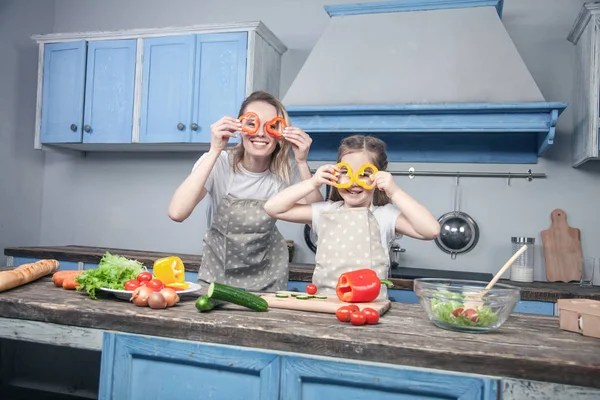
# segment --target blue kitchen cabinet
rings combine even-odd
[[[86,63],[86,41],[81,41],[47,44],[44,48],[44,55],[40,141],[44,143],[80,143],[82,139],[82,128]]]
[[[40,143],[130,143],[132,135],[135,72],[136,40],[115,40],[92,42],[82,41],[46,44],[44,48],[44,59],[40,137]]]
[[[210,143],[210,125],[225,115],[237,116],[238,109],[244,98],[246,87],[246,66],[247,32],[236,33],[199,34],[150,38],[144,40],[144,45],[140,134],[140,143]]]
[[[389,400],[459,399],[464,400],[496,400],[498,396],[498,383],[495,379],[462,375],[431,370],[416,369],[397,366],[367,363],[332,361],[300,356],[295,357],[285,356],[282,363],[281,399],[290,400],[318,399]]]
[[[235,347],[210,345],[193,342],[127,334],[105,333],[102,354],[99,399],[141,400],[162,399],[176,400],[181,399],[240,399],[275,400],[279,399],[280,358],[277,354],[267,353]]]
[[[406,399],[439,399],[490,400],[498,398],[498,381],[491,378],[390,365],[311,356],[282,354],[269,351],[129,334],[113,333],[104,333],[101,369],[99,399],[181,399],[200,398],[223,399],[272,399],[289,400],[312,399],[381,399],[385,400]]]
[[[131,143],[132,137],[134,101],[134,93],[136,54],[136,40],[114,40],[110,41],[96,41],[88,43],[87,65],[84,110],[83,143]]]

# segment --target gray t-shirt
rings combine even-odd
[[[205,188],[210,198],[210,202],[207,207],[207,227],[212,226],[212,217],[218,206],[222,198],[227,194],[236,198],[261,199],[268,199],[288,186],[279,176],[268,170],[264,172],[257,173],[248,171],[240,164],[238,170],[233,173],[231,154],[227,151],[222,151],[215,163],[211,171],[205,184]],[[204,153],[195,164],[192,170],[193,172],[206,157],[207,153]],[[293,171],[293,177],[295,183],[298,179],[297,167]]]

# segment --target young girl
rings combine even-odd
[[[283,106],[273,95],[260,91],[252,94],[242,103],[238,118],[225,116],[211,126],[211,141],[210,150],[201,156],[194,166],[191,173],[178,188],[174,194],[169,207],[169,217],[178,222],[184,221],[208,192],[210,199],[207,218],[208,231],[205,236],[203,258],[198,274],[198,281],[210,282],[215,281],[235,286],[256,290],[286,290],[288,280],[288,250],[285,241],[275,225],[275,221],[264,212],[264,202],[297,179],[296,174],[301,180],[311,179],[311,174],[307,162],[307,155],[311,141],[310,137],[299,128],[289,126],[289,118]],[[323,201],[319,190],[310,190],[302,197],[305,202]],[[237,136],[236,132],[241,133],[241,141],[235,147],[224,150],[229,139]],[[293,150],[296,169],[291,163],[290,146]]]
[[[335,288],[340,274],[353,270],[367,268],[375,270],[380,278],[384,279],[389,277],[389,248],[396,235],[404,235],[423,240],[433,240],[439,233],[440,225],[430,212],[396,185],[391,174],[385,171],[387,165],[386,144],[379,139],[369,136],[356,135],[345,138],[341,143],[338,154],[338,165],[322,165],[311,178],[284,190],[266,202],[265,210],[273,218],[311,225],[318,238],[313,280],[320,294],[335,294]],[[309,205],[298,203],[301,199],[320,188],[324,184],[333,185],[330,200]],[[379,299],[387,298],[387,291],[383,285]]]

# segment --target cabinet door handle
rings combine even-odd
[[[73,132],[76,132],[77,130],[77,126],[76,124],[72,124],[71,123],[70,128]]]
[[[84,131],[88,133],[91,132],[91,127],[88,125],[84,125]]]
[[[177,129],[181,131],[183,131],[185,129],[185,125],[181,123],[178,123],[177,125]]]
[[[196,131],[197,131],[199,127],[198,128],[198,124],[194,123],[192,123],[191,128],[191,130]]]

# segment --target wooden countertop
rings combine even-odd
[[[151,267],[156,259],[174,254],[149,251],[111,248],[80,246],[38,246],[34,247],[7,247],[3,253],[7,256],[41,258],[48,258],[66,261],[98,263],[106,251],[115,254],[138,260],[148,267]],[[600,300],[600,287],[581,287],[575,284],[551,282],[518,283],[507,280],[503,280],[499,282],[521,287],[521,300],[555,302],[561,298],[586,298]],[[311,282],[314,265],[310,264],[290,263],[289,280]],[[187,271],[197,271],[201,263],[202,256],[189,254],[176,254],[181,257]],[[394,289],[413,290],[413,279],[398,279],[392,278],[391,280],[394,284]]]
[[[118,300],[109,294],[101,294],[98,300],[92,300],[84,293],[55,288],[48,276],[37,281],[0,294],[0,317],[157,336],[257,348],[445,370],[600,388],[600,340],[560,330],[557,318],[514,313],[499,331],[486,334],[466,334],[439,329],[429,322],[420,306],[394,303],[377,325],[356,327],[338,322],[334,315],[273,309],[261,314],[229,304],[225,309],[200,314],[194,307],[196,296],[188,297],[176,306],[163,310],[137,307],[126,301]]]

